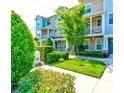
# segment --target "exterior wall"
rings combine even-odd
[[[46,22],[45,18],[42,18],[42,28],[46,26]]]
[[[96,49],[95,43],[95,41],[98,37],[99,38],[103,39],[103,36],[98,36],[96,37],[88,37],[85,39],[89,39],[89,43],[90,41],[89,45],[90,47],[89,51],[96,51],[96,50],[95,47]],[[101,51],[103,51],[102,49]]]
[[[42,27],[42,17],[41,16],[37,16],[36,19],[36,32],[38,32]]]
[[[109,23],[108,18],[108,14],[113,12],[113,0],[106,0],[104,1],[105,3],[105,12],[106,10],[105,19],[105,35],[112,35],[113,33],[113,25],[109,25],[108,21]]]
[[[97,0],[93,2],[92,7],[92,13],[95,13],[99,11],[103,11],[103,0]]]

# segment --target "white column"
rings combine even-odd
[[[104,35],[105,31],[105,16],[106,15],[102,14],[102,32]]]
[[[108,37],[104,36],[103,39],[103,50],[108,51]]]
[[[92,17],[90,17],[90,34],[92,34]]]
[[[47,39],[49,36],[49,29],[47,29]]]
[[[69,45],[66,39],[66,52],[69,47]]]

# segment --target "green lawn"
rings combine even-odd
[[[87,75],[94,77],[99,78],[101,77],[106,67],[104,63],[101,61],[88,60],[76,58],[74,59],[72,59],[66,60],[62,62],[57,62],[49,64],[49,65],[65,69],[76,72]]]

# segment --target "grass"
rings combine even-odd
[[[48,65],[54,66],[60,68],[61,68],[72,71],[83,74],[94,77],[99,78],[101,77],[106,67],[106,65],[101,61],[88,60],[76,58],[72,59],[66,60],[62,62],[55,62]]]

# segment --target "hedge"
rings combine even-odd
[[[69,74],[59,73],[61,72],[55,72],[51,70],[45,70],[41,68],[39,68],[29,73],[23,78],[21,80],[19,86],[15,92],[16,93],[77,93],[75,92],[74,83],[75,77]]]
[[[104,52],[77,52],[74,54],[83,56],[96,57],[105,58],[109,56],[108,53]]]
[[[45,42],[45,46],[53,46],[53,40],[52,42],[51,38],[47,38],[47,40]]]
[[[11,76],[11,85],[13,90],[16,86],[17,86],[20,79],[22,77],[27,73],[29,73],[29,70],[32,69],[32,68],[35,58],[34,54],[35,50],[35,46],[32,34],[31,32],[25,23],[22,19],[20,15],[19,15],[13,11],[11,13],[11,73],[12,71]]]
[[[65,52],[51,52],[53,53],[49,53],[47,56],[47,63],[50,63],[59,61],[60,58],[61,60],[61,58],[65,60],[69,58],[69,53]]]
[[[41,59],[42,60],[46,62],[47,60],[46,56],[47,56],[48,53],[53,52],[53,46],[38,46],[37,45],[36,50],[39,50],[40,51],[40,55]]]

